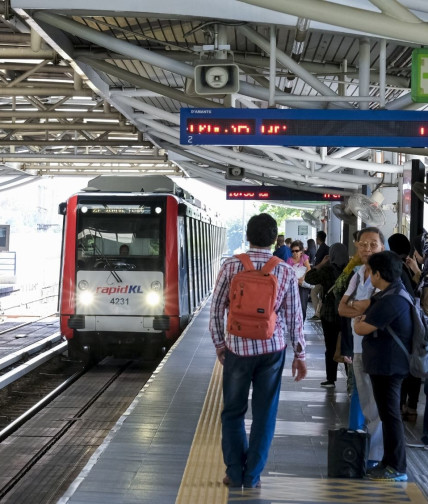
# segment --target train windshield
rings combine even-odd
[[[142,270],[159,263],[162,254],[161,233],[164,209],[161,205],[104,204],[81,204],[78,209],[77,230],[77,261],[78,269],[128,269]]]

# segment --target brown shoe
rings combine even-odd
[[[242,485],[240,482],[239,484],[234,482],[230,479],[228,475],[224,475],[226,476],[223,479],[223,484],[230,487],[242,487]]]

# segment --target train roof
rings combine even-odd
[[[77,195],[79,199],[87,197],[92,198],[110,198],[152,196],[167,196],[174,197],[178,202],[186,207],[185,214],[206,221],[216,222],[216,224],[221,226],[221,220],[216,212],[211,211],[203,206],[201,201],[196,199],[188,192],[182,188],[167,176],[159,175],[125,176],[111,176],[101,175],[89,181],[87,187],[81,190]],[[61,211],[61,204],[59,213],[63,213],[65,209]]]

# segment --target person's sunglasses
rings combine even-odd
[[[300,252],[300,249],[294,249],[293,248],[292,253],[296,253]]]

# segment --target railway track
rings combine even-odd
[[[23,377],[27,374],[35,370],[56,356],[64,353],[67,348],[67,344],[63,339],[60,333],[58,331],[52,335],[42,339],[30,345],[20,349],[5,356],[0,359],[0,390]]]
[[[101,443],[104,438],[144,385],[151,375],[155,366],[147,368],[141,361],[106,359],[99,365],[92,368],[76,379],[72,378],[66,389],[60,391],[56,398],[51,398],[48,408],[44,404],[34,416],[20,427],[12,428],[10,432],[6,432],[0,442],[0,502],[46,504],[57,500],[65,491],[77,475],[84,463]]]
[[[3,328],[0,332],[0,336],[7,334],[22,328],[29,327],[33,324],[35,324],[39,322],[56,316],[56,313],[40,316],[27,315],[31,320],[17,324],[11,321],[7,322],[3,322],[1,326]],[[12,317],[10,318],[22,318],[22,316]]]

